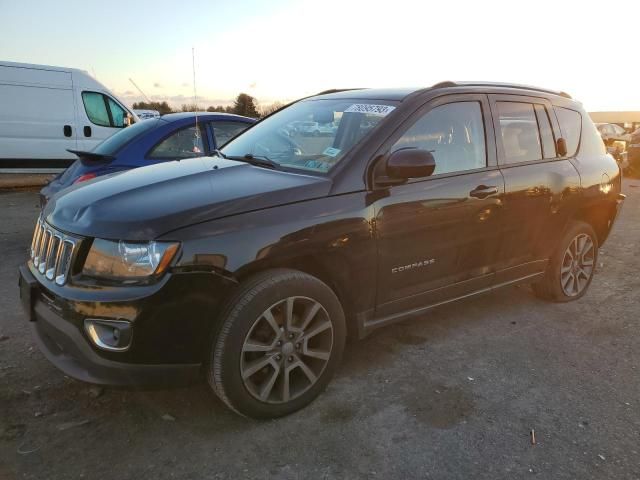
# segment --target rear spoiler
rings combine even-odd
[[[72,149],[67,149],[68,152],[75,154],[79,158],[82,163],[109,163],[115,159],[116,157],[109,155],[105,155],[87,151],[76,150]]]

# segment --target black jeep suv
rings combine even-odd
[[[323,390],[338,366],[348,333],[361,338],[377,328],[426,312],[433,306],[523,282],[532,283],[536,295],[559,303],[582,297],[593,278],[599,248],[607,238],[622,203],[621,175],[584,108],[565,93],[513,85],[444,82],[430,88],[407,90],[358,89],[326,92],[294,103],[259,122],[210,157],[177,161],[116,174],[69,189],[52,198],[37,222],[28,262],[20,268],[20,291],[35,337],[47,358],[69,376],[99,384],[138,384],[189,380],[203,372],[215,393],[237,413],[254,417],[282,416],[305,406]],[[325,134],[312,137],[295,133],[300,122],[316,122]]]

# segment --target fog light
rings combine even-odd
[[[125,351],[130,347],[132,338],[132,327],[129,321],[94,319],[85,319],[84,324],[84,328],[92,342],[99,348],[110,351]]]

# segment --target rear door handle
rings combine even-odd
[[[63,132],[65,137],[71,137],[72,135],[72,129],[71,125],[64,125],[63,128]]]
[[[469,195],[479,199],[483,199],[491,195],[494,195],[498,193],[498,188],[495,186],[490,186],[480,185],[470,192]]]

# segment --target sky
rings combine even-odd
[[[128,79],[133,79],[149,98],[177,105],[193,102],[192,48],[195,52],[196,89],[199,106],[229,104],[239,92],[249,93],[265,106],[276,101],[286,102],[330,88],[367,87],[425,87],[444,80],[476,80],[520,83],[567,91],[590,111],[640,111],[640,65],[634,65],[640,43],[640,0],[620,0],[613,2],[558,0],[459,0],[453,1],[377,0],[278,0],[192,1],[140,0],[99,2],[94,0],[54,2],[50,0],[0,0],[0,60],[73,67],[87,70],[129,105],[143,98]]]

